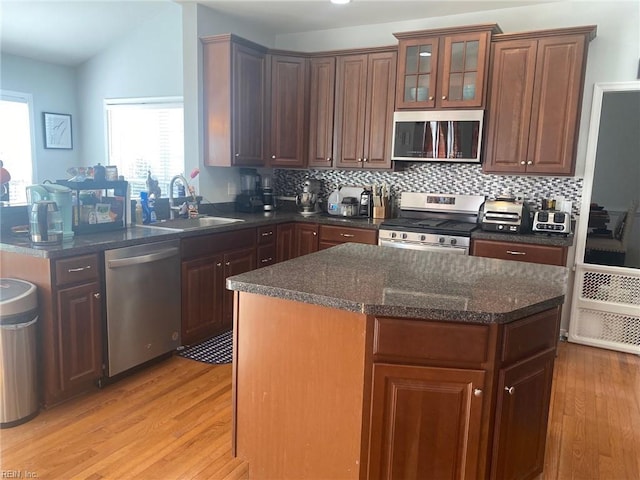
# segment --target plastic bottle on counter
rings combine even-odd
[[[148,200],[148,193],[143,191],[144,192],[140,192],[140,202],[142,213],[142,224],[147,224],[151,223],[151,219]]]
[[[341,203],[339,186],[337,186],[335,190],[329,195],[328,199],[327,210],[329,214],[334,215],[340,215],[340,203]]]

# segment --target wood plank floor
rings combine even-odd
[[[30,473],[40,479],[248,479],[248,466],[230,455],[231,392],[231,365],[214,366],[178,357],[174,357],[103,389],[39,414],[35,419],[21,426],[0,430],[0,464],[3,476],[15,471],[26,479]],[[555,366],[545,470],[539,479],[640,480],[640,357],[562,342]]]

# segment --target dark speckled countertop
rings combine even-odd
[[[434,252],[427,252],[349,243],[232,277],[226,280],[230,290],[253,293],[373,315],[482,323],[505,323],[561,305],[564,301],[568,272],[567,268]]]

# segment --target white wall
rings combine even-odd
[[[39,183],[47,179],[52,180],[67,178],[66,171],[68,167],[81,165],[80,154],[82,139],[83,127],[78,114],[78,108],[75,94],[77,86],[75,68],[63,66],[33,60],[3,53],[0,59],[1,64],[0,73],[0,89],[22,92],[31,94],[33,98],[33,107],[35,131],[35,149],[34,153],[35,163],[34,182]],[[44,149],[43,112],[63,113],[72,115],[73,150],[49,149]]]
[[[588,25],[598,25],[597,37],[590,43],[578,142],[576,176],[583,177],[593,88],[595,82],[627,81],[636,79],[640,54],[640,9],[638,0],[581,1],[568,1],[433,18],[296,34],[280,35],[276,38],[276,48],[306,51],[321,51],[337,49],[390,45],[398,43],[392,32],[398,32],[484,23],[498,23],[504,33]]]
[[[138,28],[105,51],[86,62],[78,68],[78,101],[84,132],[81,152],[81,161],[86,165],[105,164],[107,156],[104,99],[179,96],[183,96],[183,71],[182,24],[181,7],[173,3],[166,3],[160,13],[149,19]]]

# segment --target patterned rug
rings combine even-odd
[[[212,364],[225,364],[232,363],[232,355],[233,351],[232,338],[232,331],[228,331],[220,335],[207,340],[201,343],[186,348],[178,353],[179,356],[190,359]]]

